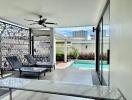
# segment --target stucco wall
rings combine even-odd
[[[132,100],[132,11],[131,13],[132,7],[132,0],[111,0],[110,9],[111,10],[110,19],[111,36],[110,40],[111,48],[110,46],[111,52],[111,68],[110,66],[111,72],[111,85],[118,87],[119,87],[124,94],[127,98],[127,100]]]
[[[95,44],[91,44],[85,43],[87,44],[72,44],[72,46],[79,50],[80,53],[89,53],[93,52],[94,54],[95,50]]]

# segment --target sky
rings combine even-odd
[[[71,27],[67,28],[69,27],[65,28],[56,28],[55,30],[56,32],[64,35],[65,36],[71,36],[73,31],[78,31],[82,30],[87,31],[89,35],[92,34],[94,34],[92,31],[93,26],[86,26],[82,27]]]
[[[57,33],[61,34],[65,36],[72,37],[72,32],[75,31],[81,31],[82,30],[87,31],[88,35],[95,35],[95,32],[93,32],[93,26],[85,26],[83,27],[74,27],[60,28],[55,28],[56,33]],[[107,25],[102,26],[105,28],[103,29],[107,32],[105,32],[108,37],[109,35],[109,31],[108,33],[109,29],[109,26]]]

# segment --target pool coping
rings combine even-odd
[[[95,60],[81,60],[75,59],[77,60],[71,60],[69,64],[68,63],[66,67],[71,67],[72,64],[76,61],[91,61],[95,62]],[[92,70],[96,68],[96,65],[95,68],[77,68],[80,69],[91,69]],[[102,69],[105,71],[109,71],[110,70],[106,68]],[[78,67],[74,67],[72,68],[76,68]]]

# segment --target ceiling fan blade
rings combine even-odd
[[[38,22],[38,21],[27,19],[23,19],[27,21]]]
[[[42,24],[42,26],[47,27],[45,24]]]
[[[32,24],[27,24],[30,25],[39,24],[37,23],[30,23]]]
[[[50,24],[57,25],[57,23],[47,22],[44,23],[46,24]]]
[[[41,19],[45,22],[47,19],[48,18],[45,18]]]

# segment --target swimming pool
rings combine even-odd
[[[95,68],[96,64],[95,66],[95,61],[93,60],[75,60],[71,65],[71,67],[78,68],[88,68],[92,69]],[[106,69],[108,68],[108,65],[105,61],[103,64],[103,68]]]

